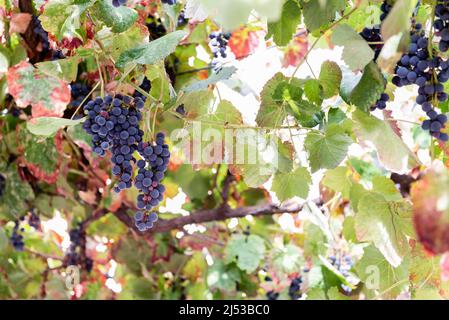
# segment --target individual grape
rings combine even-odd
[[[165,4],[172,5],[176,4],[178,2],[175,0],[161,0],[161,2]]]
[[[389,95],[385,93],[382,93],[379,99],[371,108],[371,110],[373,110],[377,109],[382,110],[386,108],[386,104],[389,100]]]

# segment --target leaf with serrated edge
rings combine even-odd
[[[301,198],[306,199],[309,192],[309,184],[311,184],[311,177],[309,173],[306,168],[302,168],[300,167],[289,173],[285,173],[279,172],[275,174],[273,180],[272,189],[276,194],[279,200],[284,201],[292,198],[296,196]]]
[[[309,133],[306,138],[304,144],[307,152],[310,165],[313,172],[323,168],[330,169],[336,168],[343,160],[346,156],[348,148],[352,141],[348,134],[340,127],[336,125],[330,125],[323,134],[312,132]]]
[[[123,68],[127,63],[148,64],[153,64],[165,58],[169,55],[174,51],[181,40],[188,34],[184,31],[179,30],[174,32],[170,33],[147,44],[126,51],[121,54],[116,64],[118,67]]]

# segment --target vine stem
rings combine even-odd
[[[342,17],[331,24],[324,30],[319,35],[312,44],[309,49],[304,56],[302,61],[297,66],[292,74],[290,79],[289,80],[289,84],[295,76],[301,66],[307,58],[310,53],[318,43],[325,34],[335,26],[342,22],[344,20],[351,16],[358,8],[359,7],[354,7],[353,9],[346,14],[342,16]]]
[[[91,90],[86,97],[82,100],[80,104],[72,115],[70,119],[73,120],[73,119],[80,109],[84,104],[87,100],[97,88],[100,84],[100,82],[97,82],[96,84]]]

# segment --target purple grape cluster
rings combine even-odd
[[[411,41],[408,52],[402,56],[396,67],[396,74],[392,80],[393,84],[400,87],[412,84],[418,85],[418,95],[415,102],[420,105],[429,118],[423,122],[422,128],[429,131],[432,136],[442,141],[449,141],[449,136],[445,133],[441,132],[447,122],[447,118],[444,114],[440,114],[432,107],[439,102],[444,102],[448,99],[448,95],[444,90],[443,83],[447,82],[449,78],[449,61],[446,61],[437,56],[431,57],[428,50],[428,38],[426,37],[419,24],[417,24],[414,31],[411,36]]]
[[[229,40],[231,37],[231,33],[226,33],[215,31],[217,32],[212,32],[209,36],[210,40],[209,45],[215,58],[212,61],[212,65],[213,71],[217,73],[221,70],[222,64],[221,59],[226,59],[227,55],[226,51]]]
[[[175,0],[161,0],[162,3],[170,5],[174,5],[178,2]]]
[[[28,218],[28,224],[32,227],[37,230],[40,228],[41,222],[39,217],[36,213],[36,211],[33,207],[33,209],[31,209]]]
[[[388,0],[385,0],[382,4],[380,8],[382,12],[382,14],[380,16],[380,20],[382,21],[386,19],[388,15],[392,8],[392,5],[388,3]]]
[[[79,226],[69,231],[70,241],[70,246],[65,258],[65,261],[68,266],[75,266],[79,265],[84,266],[85,270],[89,272],[93,269],[93,260],[88,257],[83,257],[80,253],[85,247],[86,237],[86,233],[84,229]]]
[[[85,84],[80,82],[77,82],[70,85],[71,91],[71,101],[70,106],[75,107],[75,108],[79,107],[81,103],[86,97],[89,93],[91,89],[88,85]]]
[[[118,94],[114,96],[108,95],[103,99],[98,97],[88,102],[84,108],[85,113],[88,115],[88,119],[84,122],[83,127],[86,132],[92,136],[93,151],[101,157],[105,156],[107,149],[112,151],[111,163],[113,163],[112,174],[119,177],[119,181],[114,188],[114,192],[119,192],[132,186],[133,164],[137,160],[133,157],[133,153],[137,150],[138,143],[142,142],[143,131],[139,129],[139,123],[142,118],[141,110],[144,105],[144,101],[139,98],[134,98]]]
[[[48,38],[48,34],[43,28],[41,22],[37,16],[33,15],[32,18],[31,24],[33,28],[34,36],[35,34],[36,38],[40,40],[42,46],[42,50],[43,52],[47,52],[50,48],[49,40]]]
[[[127,2],[127,0],[112,0],[112,3],[114,7],[119,7],[126,4]]]
[[[289,287],[288,294],[292,300],[298,300],[302,295],[301,291],[302,277],[301,276],[294,278],[291,282],[291,283]]]
[[[177,26],[180,27],[185,26],[188,22],[189,21],[188,18],[185,17],[185,10],[181,10],[178,16],[177,22]]]
[[[434,23],[434,27],[437,35],[440,37],[439,46],[439,50],[442,52],[447,52],[449,49],[449,0],[444,0],[440,2],[435,8],[435,12],[436,18]]]
[[[329,258],[330,263],[349,281],[353,278],[350,274],[350,271],[353,265],[353,263],[352,258],[348,255],[343,253],[341,254],[336,255],[338,256],[332,255]],[[349,286],[342,284],[342,288],[345,292],[349,294],[352,290]]]
[[[279,296],[279,293],[272,290],[270,292],[269,290],[266,294],[267,299],[271,301],[277,300]]]
[[[372,107],[371,106],[371,111],[373,111],[377,109],[382,110],[386,108],[386,104],[389,100],[390,99],[388,94],[386,93],[382,93],[380,97]]]
[[[144,91],[148,93],[151,89],[151,82],[146,76],[139,87]],[[144,102],[146,99],[146,97],[140,92],[136,90],[133,95],[134,98],[139,98],[143,100]]]
[[[366,41],[367,41],[370,47],[374,52],[374,61],[376,61],[383,47],[383,45],[382,41],[383,41],[380,30],[380,26],[375,26],[371,28],[364,28],[360,34],[361,37]]]
[[[137,228],[140,232],[144,232],[152,228],[154,224],[158,219],[158,217],[157,212],[153,211],[148,214],[142,211],[137,211],[134,216],[135,224]]]
[[[13,223],[15,223],[12,234],[11,233],[10,241],[15,250],[19,251],[23,251],[25,245],[23,239],[23,235],[20,233],[24,232],[24,228],[21,228],[20,225],[20,221],[16,221]]]
[[[140,192],[137,198],[137,205],[138,209],[148,211],[159,205],[163,198],[165,187],[161,182],[165,175],[170,158],[170,152],[167,144],[165,144],[165,135],[159,131],[156,136],[156,141],[153,143],[139,143],[138,147],[138,151],[142,158],[141,160],[137,161],[138,173],[135,178],[134,183],[136,187]],[[152,227],[152,224],[156,221],[151,212],[148,216],[139,210],[135,217],[136,226],[140,231],[144,231]],[[143,219],[137,219],[141,217],[141,213],[143,215]]]

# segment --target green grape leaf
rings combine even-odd
[[[176,48],[180,41],[186,36],[186,32],[180,30],[168,34],[149,43],[128,50],[122,53],[119,58],[116,64],[119,68],[124,68],[126,64],[130,63],[143,64],[153,64],[162,60],[172,53]]]
[[[386,82],[378,66],[374,62],[370,62],[365,68],[362,77],[352,91],[349,96],[349,101],[357,107],[363,111],[367,112],[371,109],[369,108],[374,105],[384,91]]]
[[[332,37],[332,43],[338,46],[343,46],[343,55],[342,57],[346,64],[353,70],[361,70],[374,59],[374,52],[369,46],[367,42],[355,31],[348,25],[343,24],[337,26],[333,32]]]
[[[212,16],[215,21],[217,21],[227,30],[235,29],[241,25],[247,23],[248,18],[253,10],[262,16],[266,17],[268,21],[277,21],[281,14],[283,0],[273,0],[269,1],[263,0],[250,0],[246,1],[236,0],[219,1],[211,0],[196,0],[200,6],[200,10],[205,12]]]
[[[274,42],[279,46],[284,46],[288,44],[296,31],[296,29],[301,20],[301,11],[296,0],[287,0],[282,7],[282,11],[280,19],[276,22],[268,23],[268,32],[267,36],[269,37],[273,36]]]
[[[341,192],[342,196],[347,199],[348,199],[350,195],[350,191],[353,184],[353,181],[349,175],[348,169],[345,167],[338,167],[334,169],[327,170],[323,179],[322,184],[327,187],[328,187],[337,192]]]
[[[310,132],[305,139],[304,145],[307,152],[310,165],[313,172],[323,168],[330,169],[336,168],[343,160],[346,156],[349,145],[353,142],[350,136],[345,132],[343,128],[336,125],[330,125],[325,131],[324,133],[320,133]]]
[[[334,20],[336,17],[337,12],[344,10],[346,5],[345,0],[338,0],[316,1],[311,1],[301,0],[300,2],[303,8],[304,21],[308,29],[312,32],[319,29],[324,25]]]
[[[300,167],[289,173],[285,173],[279,172],[275,174],[273,180],[272,189],[276,194],[279,200],[284,201],[292,198],[296,196],[301,198],[306,199],[309,192],[309,185],[312,183],[310,174],[306,168],[302,168]]]
[[[1,173],[5,179],[5,185],[3,194],[0,198],[0,216],[9,220],[15,220],[24,214],[25,214],[28,209],[28,201],[32,201],[34,198],[34,194],[33,190],[29,184],[21,178],[18,172],[17,165],[14,163],[8,166],[6,171]]]
[[[324,89],[319,81],[315,79],[309,79],[305,81],[304,86],[304,92],[306,96],[309,101],[316,105],[321,105],[324,96],[323,89]]]
[[[75,38],[83,39],[83,36],[79,33],[80,25],[80,18],[87,9],[92,6],[95,2],[94,0],[85,0],[81,1],[73,0],[58,0],[54,1],[49,1],[45,3],[43,12],[39,17],[43,28],[48,32],[56,36],[57,40],[61,41],[64,38]]]
[[[150,43],[149,42],[149,32],[145,25],[137,22],[124,32],[117,34],[110,31],[105,31],[99,37],[103,44],[104,51],[105,55],[110,55],[114,60],[118,60],[121,54],[136,47]]]
[[[43,138],[39,136],[29,135],[27,130],[23,130],[20,134],[23,148],[25,162],[28,168],[35,177],[48,183],[55,183],[59,173],[59,166],[61,162],[61,136],[57,135],[53,137]]]
[[[277,73],[266,83],[261,93],[261,105],[256,118],[256,121],[259,126],[280,126],[282,123],[286,115],[285,108],[287,98],[293,101],[301,100],[302,94],[303,93],[302,84],[298,79],[293,79],[291,85],[289,82],[289,78],[285,77],[282,73]]]
[[[60,129],[67,127],[74,126],[84,121],[87,118],[83,118],[76,120],[72,120],[63,118],[51,117],[40,117],[38,118],[34,118],[27,122],[27,128],[32,134],[41,136],[45,136],[47,137],[53,135]]]
[[[226,291],[230,292],[235,290],[237,282],[241,282],[241,276],[239,270],[233,265],[227,266],[220,260],[215,260],[213,266],[208,269],[207,276],[207,282],[208,286],[212,289],[217,289]]]
[[[300,248],[292,244],[288,244],[281,248],[274,248],[272,253],[273,257],[273,263],[275,267],[283,272],[287,273],[291,273],[299,270],[304,263],[304,258]]]
[[[408,271],[409,259],[405,259],[398,267],[393,267],[384,257],[380,251],[373,246],[370,246],[364,249],[364,253],[362,259],[356,263],[355,268],[357,274],[363,283],[365,283],[365,291],[369,299],[370,298],[378,297],[378,293],[382,299],[395,299],[409,284],[408,279],[409,275]]]
[[[353,112],[354,130],[359,139],[365,141],[369,141],[373,143],[378,153],[379,159],[385,167],[387,169],[399,173],[404,173],[408,171],[408,169],[415,167],[419,163],[416,157],[408,148],[399,136],[394,131],[388,123],[360,111]]]
[[[387,201],[383,195],[374,192],[370,192],[362,197],[358,203],[358,210],[355,219],[355,227],[358,240],[372,242],[379,250],[383,254],[385,258],[392,266],[397,267],[401,264],[403,258],[407,252],[408,245],[406,225],[412,225],[412,207],[407,201]]]
[[[117,7],[113,6],[111,0],[100,0],[95,3],[93,12],[95,17],[101,21],[107,26],[111,28],[112,32],[117,33],[121,33],[125,31],[131,27],[137,19],[138,15],[136,11],[130,8],[125,6],[121,6]]]
[[[327,99],[339,94],[338,93],[340,88],[340,84],[342,80],[342,72],[340,68],[337,63],[330,61],[325,61],[322,65],[319,77],[319,81],[323,89],[323,98]]]
[[[43,74],[33,67],[30,63],[24,61],[9,69],[7,77],[9,93],[14,97],[16,103],[19,107],[24,108],[31,104],[33,117],[52,116],[61,117],[67,105],[71,99],[71,94],[67,84],[56,78],[47,76]]]
[[[70,57],[72,58],[59,59],[51,61],[46,61],[35,64],[39,71],[49,76],[57,78],[65,82],[73,82],[76,80],[78,72],[78,65],[81,60],[77,57]]]
[[[150,94],[161,102],[166,103],[170,100],[173,89],[169,78],[166,72],[164,64],[158,63],[148,67],[145,73],[147,79],[151,81],[151,87]]]
[[[240,269],[250,273],[256,270],[264,256],[265,252],[265,245],[264,240],[260,237],[256,235],[252,235],[246,236],[239,234],[234,234],[231,238],[227,244],[225,250],[225,256],[224,258],[226,263],[230,263],[236,261],[237,265]]]

